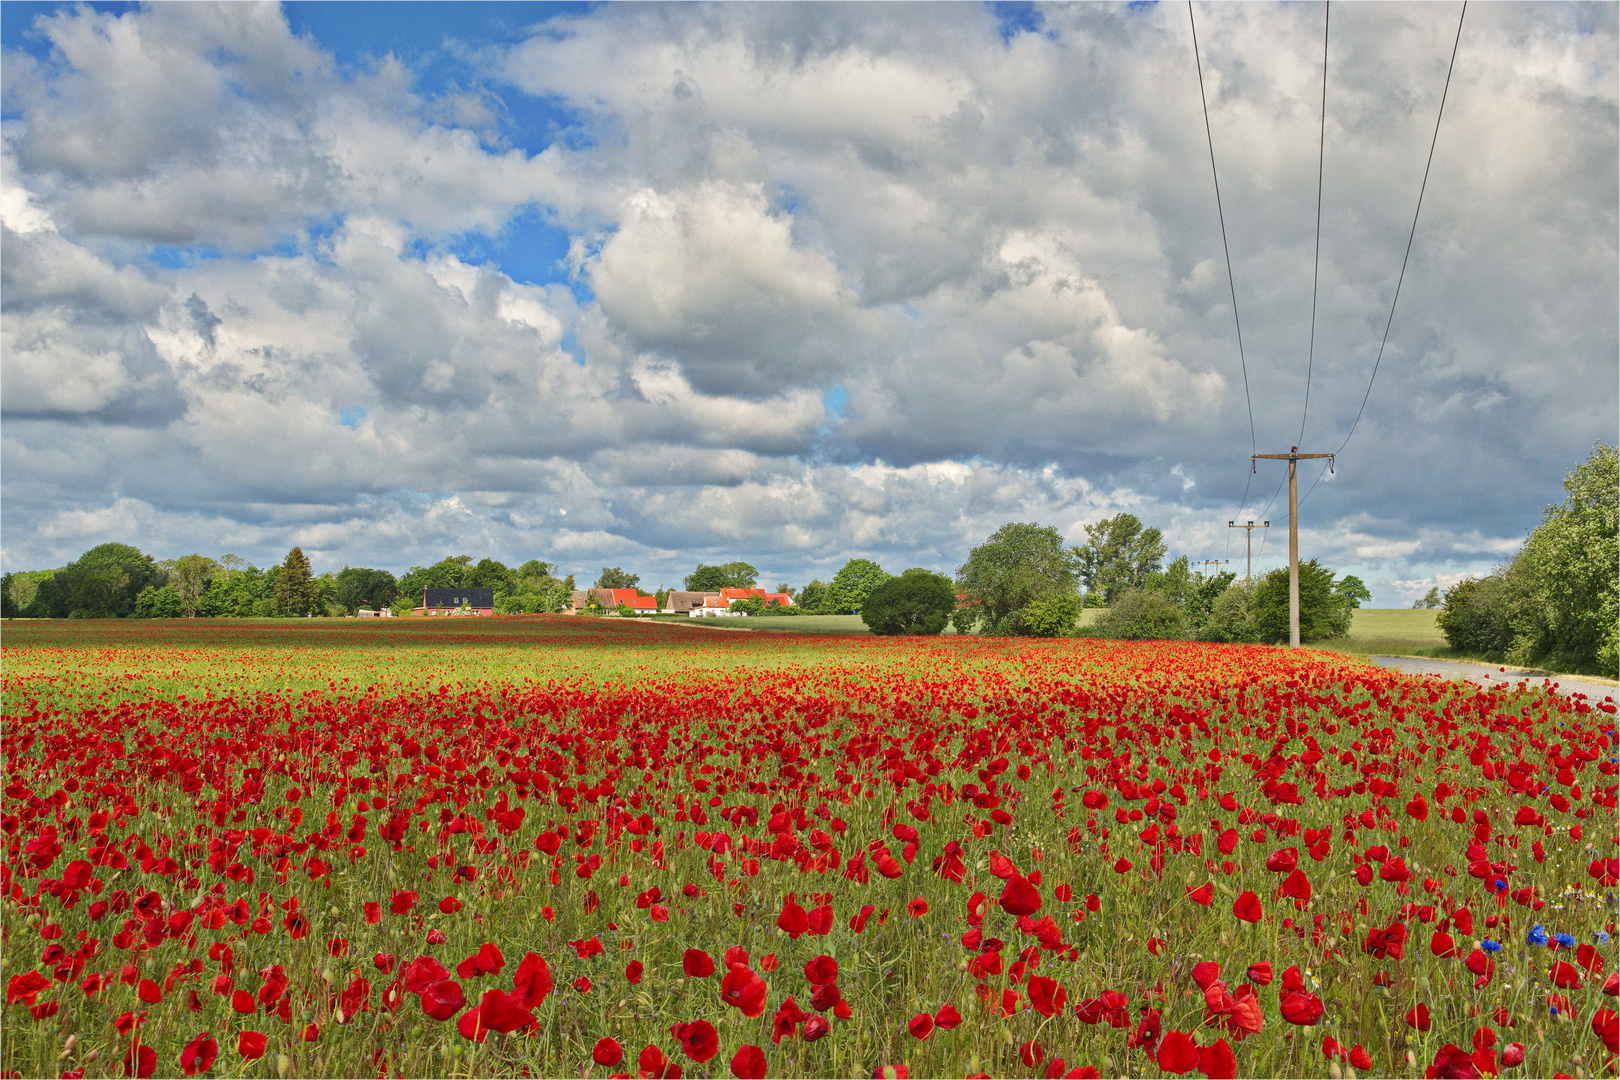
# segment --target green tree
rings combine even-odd
[[[876,586],[865,598],[860,610],[861,619],[875,635],[936,635],[942,632],[957,604],[955,587],[950,578],[921,568],[913,568]]]
[[[686,591],[715,592],[725,588],[755,588],[759,571],[747,562],[733,561],[719,566],[700,565],[683,580]]]
[[[1334,590],[1337,594],[1345,599],[1349,608],[1354,609],[1359,608],[1361,603],[1371,599],[1371,593],[1362,580],[1353,575],[1346,575],[1335,583]]]
[[[1077,561],[1055,528],[1029,523],[1008,523],[970,552],[967,561],[958,569],[956,581],[967,605],[966,610],[983,619],[986,633],[1013,635],[1029,633],[1022,612],[1032,604],[1076,593]],[[959,631],[972,616],[964,615],[958,626]]]
[[[1446,592],[1435,622],[1451,648],[1465,653],[1501,661],[1513,646],[1514,633],[1511,621],[1511,595],[1503,570],[1482,578],[1465,578],[1452,585]]]
[[[1510,619],[1516,636],[1509,657],[1516,663],[1553,665],[1566,670],[1613,674],[1620,666],[1620,539],[1620,467],[1615,448],[1599,442],[1588,459],[1573,469],[1564,482],[1567,497],[1562,504],[1547,507],[1541,524],[1533,531],[1512,564],[1505,581],[1513,594]]]
[[[271,598],[276,610],[283,616],[306,616],[314,610],[318,592],[309,561],[298,546],[294,546],[289,552],[280,569]]]
[[[489,558],[483,558],[463,575],[462,587],[471,588],[485,588],[493,590],[498,598],[511,590],[514,575],[502,562]]]
[[[92,617],[133,615],[135,598],[148,586],[163,586],[167,579],[152,557],[129,545],[108,543],[90,549],[77,560],[42,581],[26,611],[30,616],[60,618],[76,614]]]
[[[1312,559],[1299,564],[1299,588],[1300,634],[1302,642],[1342,637],[1349,633],[1351,618],[1350,599],[1335,590],[1335,573]],[[1250,616],[1256,633],[1261,640],[1278,644],[1289,640],[1289,574],[1286,566],[1274,570],[1258,579],[1251,597]]]
[[[0,618],[15,618],[22,610],[13,597],[12,592],[14,577],[10,572],[0,576]]]
[[[385,570],[346,566],[334,577],[336,600],[351,613],[363,608],[379,611],[389,606],[399,593],[398,584],[393,574]]]
[[[193,554],[177,559],[170,574],[170,582],[182,616],[189,618],[195,616],[214,575],[220,571],[220,566],[211,559],[199,554]]]
[[[858,558],[849,560],[835,575],[829,586],[822,610],[840,614],[858,614],[867,598],[875,588],[892,578],[873,561]]]
[[[1170,593],[1152,588],[1127,589],[1119,594],[1104,613],[1089,627],[1094,636],[1127,640],[1183,640],[1189,636],[1189,622],[1184,607],[1176,602]]]
[[[472,557],[467,555],[458,555],[448,557],[428,567],[411,567],[399,581],[399,588],[401,593],[414,599],[417,605],[421,604],[426,588],[454,588],[469,587],[465,580],[471,567]]]
[[[183,615],[183,605],[176,588],[172,584],[158,588],[149,586],[137,597],[133,613],[134,617],[143,618],[177,618]]]
[[[796,598],[796,603],[805,614],[818,614],[823,612],[827,599],[828,585],[820,580],[815,578],[801,589]]]
[[[618,567],[604,567],[592,588],[621,589],[635,589],[639,583],[639,575],[633,575]]]
[[[1158,570],[1167,550],[1160,529],[1144,527],[1142,522],[1132,514],[1123,513],[1085,527],[1087,542],[1072,549],[1080,579],[1088,593],[1102,593],[1107,604],[1124,589],[1145,587],[1149,575]]]
[[[1438,586],[1434,586],[1421,598],[1413,603],[1412,607],[1414,610],[1421,609],[1435,609],[1440,607],[1442,603],[1441,594]]]

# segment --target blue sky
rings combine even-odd
[[[774,581],[826,577],[850,556],[952,571],[973,544],[1010,519],[1050,523],[1078,542],[1087,523],[1126,510],[1166,530],[1173,551],[1196,559],[1241,557],[1226,520],[1281,516],[1275,474],[1248,474],[1250,399],[1262,451],[1297,440],[1310,327],[1321,5],[1215,5],[1196,9],[1234,273],[1228,286],[1186,16],[1176,5],[749,5],[406,4],[164,5],[9,3],[1,6],[5,255],[0,561],[9,569],[61,564],[100,540],[132,541],[162,557],[231,551],[267,563],[298,542],[323,570],[349,564],[401,569],[454,553],[547,559],[583,574],[619,564],[668,585],[698,562],[746,558]],[[1306,553],[1369,581],[1378,604],[1400,604],[1507,557],[1594,441],[1616,439],[1616,9],[1541,3],[1471,8],[1398,314],[1361,425],[1301,516]],[[1382,333],[1457,19],[1451,3],[1336,9],[1331,40],[1320,292],[1307,445],[1337,448],[1356,414]],[[1243,313],[1250,396],[1245,398],[1229,306],[1234,285]],[[1283,555],[1267,540],[1257,567]]]

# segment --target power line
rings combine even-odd
[[[1188,0],[1188,10],[1203,114],[1210,158],[1226,267],[1228,271],[1229,289],[1231,298],[1251,435],[1251,451],[1257,450],[1254,416],[1246,365],[1246,358],[1241,331],[1241,323],[1235,293],[1235,279],[1233,274],[1228,241],[1224,221],[1224,209],[1220,193],[1217,168],[1202,71],[1192,0]],[[1252,470],[1239,509],[1239,516],[1245,506],[1252,476]]]
[[[1364,397],[1355,419],[1338,452],[1342,453],[1358,426],[1368,400],[1390,332],[1412,246],[1435,150],[1446,100],[1460,42],[1460,36],[1466,14],[1467,0],[1463,0],[1446,78],[1443,88],[1434,131],[1411,227],[1386,326]],[[1326,473],[1324,468],[1305,495],[1306,500]]]
[[[1317,307],[1319,276],[1323,181],[1325,155],[1325,125],[1328,60],[1328,38],[1331,4],[1329,0],[1324,7],[1324,33],[1321,117],[1319,135],[1319,164],[1315,240],[1315,252],[1313,264],[1313,292],[1307,374],[1300,432],[1297,444],[1303,445],[1309,402],[1314,355],[1314,336]]]

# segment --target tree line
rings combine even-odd
[[[1565,501],[1547,507],[1542,519],[1513,558],[1484,577],[1469,577],[1455,583],[1445,592],[1436,621],[1450,646],[1461,653],[1490,660],[1613,677],[1620,668],[1620,608],[1616,608],[1620,582],[1620,468],[1615,448],[1599,442],[1587,460],[1573,468],[1564,481]]]

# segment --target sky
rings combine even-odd
[[[320,572],[355,564],[400,571],[454,554],[552,562],[584,579],[619,565],[653,586],[674,585],[697,564],[747,559],[770,585],[828,578],[850,557],[951,572],[1002,523],[1036,521],[1082,543],[1086,525],[1127,510],[1164,531],[1171,553],[1241,571],[1245,544],[1229,520],[1271,520],[1254,544],[1257,572],[1286,561],[1286,466],[1250,453],[1341,450],[1332,473],[1301,465],[1301,554],[1367,581],[1375,606],[1397,606],[1510,558],[1574,465],[1620,426],[1616,5],[1478,3],[1467,10],[1415,235],[1410,232],[1459,20],[1459,3],[1332,6],[1323,121],[1323,4],[1195,6],[1208,135],[1186,5],[86,4],[6,2],[0,9],[0,561],[7,571],[60,566],[101,541],[129,542],[160,558],[235,553],[265,567],[299,544]],[[1212,143],[1232,278],[1210,165]]]

